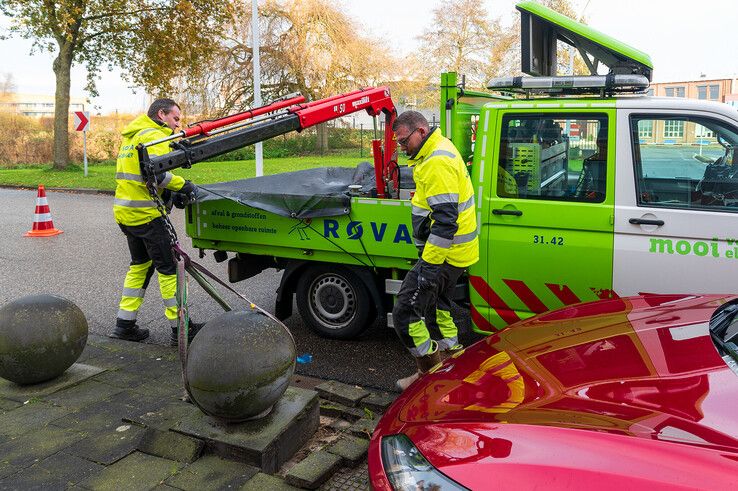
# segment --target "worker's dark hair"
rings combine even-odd
[[[411,131],[421,127],[427,130],[429,129],[429,124],[426,118],[419,112],[410,110],[402,113],[397,117],[392,126],[393,131],[396,131],[400,126],[404,126]]]
[[[153,120],[157,120],[159,110],[163,110],[165,114],[168,114],[175,106],[181,110],[180,106],[172,99],[168,98],[160,98],[153,101],[149,108],[147,112],[147,116]]]

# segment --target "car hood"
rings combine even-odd
[[[479,342],[452,358],[405,391],[392,407],[396,423],[473,423],[496,424],[503,423],[580,429],[682,443],[733,451],[738,450],[738,430],[735,424],[735,407],[738,402],[738,379],[718,353],[709,336],[709,320],[716,309],[733,297],[702,295],[698,296],[651,295],[578,305],[528,319]]]

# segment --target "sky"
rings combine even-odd
[[[738,3],[733,0],[708,0],[686,3],[669,0],[572,0],[573,4],[586,18],[590,26],[650,55],[654,66],[654,82],[696,80],[703,74],[708,78],[738,77],[738,56],[734,55],[738,47],[735,23],[738,18]],[[362,1],[340,0],[346,11],[355,21],[364,36],[387,39],[398,56],[423,49],[417,38],[432,21],[434,8],[442,6],[444,2],[437,0],[380,0]],[[31,44],[28,40],[14,39],[0,41],[0,74],[12,72],[18,93],[54,94],[54,75],[51,69],[52,54],[30,54]],[[148,99],[141,89],[135,93],[122,81],[118,71],[105,72],[98,84],[99,96],[91,100],[93,112],[143,112]],[[513,0],[479,0],[493,18],[501,18],[503,25],[510,25],[516,13]],[[72,96],[84,97],[85,73],[83,68],[75,67],[72,74]],[[0,33],[8,24],[7,19],[0,18]]]

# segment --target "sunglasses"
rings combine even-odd
[[[410,138],[419,128],[416,128],[405,137],[397,140],[397,144],[400,146],[406,146],[406,145]]]

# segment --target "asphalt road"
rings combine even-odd
[[[25,295],[45,293],[63,296],[78,305],[86,315],[91,332],[105,335],[113,329],[122,284],[128,265],[129,258],[126,242],[112,217],[112,195],[46,191],[55,227],[65,232],[61,235],[47,238],[27,238],[22,235],[32,227],[35,206],[36,190],[0,189],[0,269],[0,305]],[[305,375],[376,388],[390,389],[397,378],[408,375],[414,368],[413,360],[400,344],[394,332],[378,321],[356,341],[340,341],[321,338],[304,325],[294,305],[294,315],[284,322],[295,337],[298,354],[310,353],[313,362],[297,365],[297,372]],[[170,329],[163,315],[157,282],[152,280],[137,322],[152,331],[147,343],[168,344]],[[231,286],[265,310],[273,312],[275,292],[279,284],[280,272],[268,270],[253,278]],[[192,280],[190,285],[190,314],[195,321],[202,322],[221,314],[223,310]],[[184,212],[175,209],[172,218],[181,241],[193,258],[197,258],[197,251],[192,249],[183,229]],[[216,263],[209,254],[199,261],[214,273],[226,279],[226,263]],[[454,313],[463,333],[469,333],[469,322],[465,312],[460,309]],[[242,304],[235,295],[223,293],[234,307]],[[476,335],[464,334],[460,338],[468,344]]]

